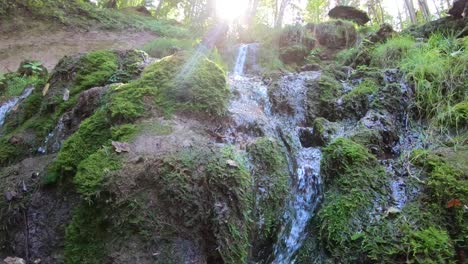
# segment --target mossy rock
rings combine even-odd
[[[147,158],[143,163],[130,163],[106,175],[101,186],[102,190],[100,198],[94,200],[96,210],[90,210],[90,216],[96,213],[96,219],[92,221],[78,209],[67,229],[65,263],[100,263],[121,246],[130,246],[128,241],[139,240],[142,247],[157,247],[163,249],[160,256],[145,255],[147,259],[159,263],[170,263],[178,256],[172,256],[162,248],[163,242],[184,239],[191,241],[201,246],[205,258],[224,263],[245,263],[249,246],[250,219],[253,208],[252,178],[245,166],[245,160],[233,147],[209,147],[198,145],[190,149],[180,150],[158,158]],[[101,171],[100,166],[86,166]],[[92,155],[89,159],[102,163]],[[82,262],[95,258],[95,262]]]
[[[308,124],[312,124],[314,119],[318,117],[323,117],[331,121],[336,121],[340,115],[336,112],[335,108],[337,100],[342,94],[342,85],[335,78],[325,72],[320,76],[320,80],[309,83],[307,94],[306,104],[307,110],[306,116]]]
[[[106,98],[107,102],[90,117],[83,122],[78,131],[65,141],[61,150],[49,173],[46,182],[53,183],[65,175],[74,175],[80,162],[99,149],[104,145],[109,145],[112,136],[111,127],[115,124],[124,124],[134,122],[139,118],[155,116],[162,114],[168,115],[175,111],[188,111],[208,114],[214,116],[223,115],[231,93],[226,85],[225,73],[217,65],[205,58],[201,58],[195,68],[190,68],[188,72],[183,72],[187,57],[183,55],[174,55],[161,60],[146,68],[141,78],[128,84],[111,87]]]
[[[378,87],[374,80],[370,79],[364,79],[354,88],[348,93],[343,96],[342,98],[343,116],[350,118],[361,118],[366,114],[369,109],[370,104],[372,100],[373,95],[378,91]]]
[[[252,173],[254,184],[256,187],[256,204],[255,217],[256,227],[254,233],[256,235],[253,246],[256,250],[253,258],[264,259],[269,255],[270,246],[275,242],[279,230],[281,226],[281,219],[288,194],[288,187],[289,173],[287,160],[283,148],[274,139],[266,138],[260,138],[247,147],[247,153],[251,156],[252,162],[255,168]]]
[[[329,49],[344,49],[353,46],[356,42],[358,35],[353,23],[348,21],[340,20],[334,20],[326,22],[317,24],[309,24],[305,27],[311,32],[315,32],[315,37],[320,45]]]
[[[320,229],[320,238],[333,258],[339,259],[345,263],[350,263],[360,260],[365,253],[361,248],[358,240],[359,232],[364,229],[372,219],[372,214],[379,206],[388,206],[385,194],[389,192],[389,187],[386,181],[386,174],[384,168],[378,164],[377,159],[371,154],[363,146],[345,138],[338,138],[323,150],[322,173],[325,177],[326,190],[324,203],[318,214]]]

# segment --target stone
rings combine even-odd
[[[396,33],[393,28],[390,24],[385,23],[381,25],[378,31],[369,35],[368,38],[369,42],[374,43],[380,43],[384,42],[394,34]]]
[[[363,25],[370,21],[370,19],[367,13],[354,7],[348,6],[337,6],[335,7],[329,11],[328,15],[332,18],[337,19],[341,19],[353,21],[359,25]]]
[[[130,144],[128,143],[122,142],[112,141],[112,146],[114,147],[116,152],[119,153],[126,152],[130,152]]]
[[[468,0],[455,0],[451,9],[449,9],[448,14],[456,18],[461,18],[465,16],[466,18],[468,7]]]
[[[8,257],[4,259],[4,263],[7,264],[26,264],[26,261],[24,259],[16,257]]]
[[[235,168],[239,167],[238,166],[238,164],[233,160],[227,160],[226,162],[228,166]]]
[[[9,202],[11,201],[19,195],[14,191],[7,191],[5,194],[5,199]]]

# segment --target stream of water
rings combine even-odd
[[[26,98],[31,94],[34,89],[33,87],[27,87],[20,96],[16,97],[13,98],[3,103],[0,107],[0,127],[3,125],[7,114],[15,107],[17,106],[19,102],[20,102]]]
[[[239,48],[234,70],[229,79],[230,88],[236,96],[231,102],[229,109],[234,121],[228,135],[231,143],[239,143],[252,141],[259,136],[265,136],[272,137],[281,142],[283,138],[289,138],[291,142],[284,142],[292,147],[289,156],[291,175],[290,197],[285,209],[282,228],[277,241],[273,248],[273,254],[270,261],[274,263],[294,263],[294,256],[307,236],[306,227],[321,199],[321,186],[320,171],[321,149],[312,147],[302,147],[298,134],[305,122],[305,103],[307,90],[306,83],[316,81],[320,76],[320,72],[308,72],[288,74],[280,79],[280,87],[281,91],[289,101],[288,103],[293,110],[289,113],[277,113],[271,109],[271,104],[268,95],[268,88],[258,76],[245,74],[246,60],[255,61],[255,58],[247,58],[256,54],[248,47],[255,44],[243,44]]]

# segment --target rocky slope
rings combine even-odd
[[[455,130],[462,139],[428,136],[427,124],[413,105],[418,91],[401,70],[329,65],[306,65],[300,73],[278,73],[265,76],[227,74],[204,54],[180,52],[158,60],[152,59],[140,50],[101,51],[64,57],[49,75],[44,67],[32,62],[22,63],[19,72],[7,74],[0,82],[2,107],[16,97],[18,102],[6,112],[4,123],[0,128],[0,191],[5,195],[0,201],[0,257],[17,256],[31,262],[40,260],[44,263],[287,263],[329,263],[339,261],[343,263],[463,263],[466,244],[466,211],[467,181],[466,114],[457,119]],[[337,52],[351,46],[357,38],[347,23],[339,21],[284,31],[282,59],[304,65],[304,50],[324,46],[319,55],[323,60],[333,58]],[[24,89],[29,89],[32,93],[20,99]],[[318,40],[312,44],[311,31]]]

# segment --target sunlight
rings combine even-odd
[[[217,0],[216,4],[217,16],[222,19],[226,20],[228,22],[232,22],[237,19],[241,18],[245,13],[247,10],[248,4],[248,0]]]

